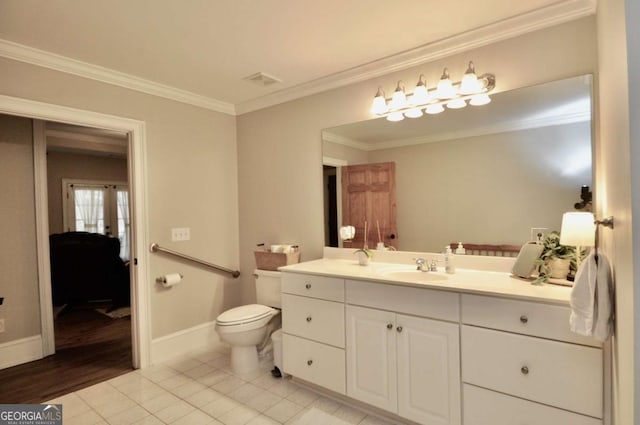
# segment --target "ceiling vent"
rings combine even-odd
[[[277,83],[281,82],[281,80],[261,72],[256,73],[244,78],[243,79],[254,83],[264,87]]]

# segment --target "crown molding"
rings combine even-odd
[[[6,40],[0,39],[0,56],[19,61],[94,80],[140,92],[223,113],[236,116],[235,105],[187,91],[100,66],[76,60],[60,55]]]
[[[595,14],[596,10],[596,0],[564,0],[546,7],[510,18],[394,55],[360,66],[288,88],[254,99],[236,104],[236,113],[239,115],[332,89],[364,81],[426,63],[528,33]]]
[[[325,130],[322,135],[322,140],[331,142],[358,149],[365,151],[372,151],[395,148],[460,139],[517,131],[582,122],[586,122],[591,120],[591,111],[576,112],[508,122],[495,124],[468,130],[455,131],[438,133],[426,136],[421,136],[402,139],[396,139],[374,144],[370,144],[332,133]]]

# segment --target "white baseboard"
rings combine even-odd
[[[168,335],[153,339],[151,345],[151,364],[157,364],[175,357],[188,354],[195,351],[216,348],[220,343],[218,335],[215,329],[215,321],[212,321]]]
[[[34,335],[36,336],[29,337],[0,344],[0,369],[6,368],[43,358],[43,344],[41,335]]]

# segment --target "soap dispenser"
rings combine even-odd
[[[450,246],[446,246],[445,251],[445,272],[449,274],[454,274],[455,272],[454,255],[452,251]]]
[[[464,255],[466,252],[466,250],[463,245],[462,242],[459,242],[457,247],[455,251],[455,254]]]

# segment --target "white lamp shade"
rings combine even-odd
[[[473,106],[480,106],[485,105],[491,102],[491,99],[489,95],[485,94],[479,94],[472,96],[469,103]]]
[[[394,122],[402,121],[404,118],[404,116],[402,112],[398,111],[397,112],[393,112],[388,115],[387,115],[386,119],[389,121]]]
[[[411,108],[413,109],[406,110],[404,113],[405,116],[409,118],[418,118],[422,116],[423,114],[422,110],[419,108]]]
[[[428,93],[428,89],[423,85],[418,85],[415,89],[411,98],[410,104],[418,106],[425,105],[430,101],[430,97]]]
[[[440,113],[444,111],[444,107],[439,102],[435,104],[428,105],[425,109],[426,114],[436,114]]]
[[[571,246],[594,246],[595,242],[595,227],[593,214],[588,212],[568,212],[563,214],[562,225],[560,235],[560,244]]]
[[[355,234],[355,228],[356,227],[348,225],[350,226],[342,226],[339,231],[340,233],[340,238],[343,240],[350,240],[354,238]]]
[[[385,97],[382,95],[375,97],[372,104],[371,111],[372,114],[381,115],[387,113],[389,109],[387,105]]]
[[[463,108],[467,106],[467,104],[465,100],[461,98],[457,98],[446,103],[447,108],[452,109],[459,109]]]

